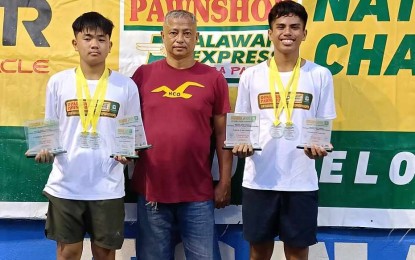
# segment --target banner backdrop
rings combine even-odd
[[[414,106],[415,91],[411,86],[411,80],[415,72],[415,32],[412,0],[391,1],[383,0],[302,0],[309,14],[307,37],[301,48],[301,56],[329,68],[334,76],[336,106],[338,117],[335,121],[332,139],[335,151],[318,164],[320,195],[319,225],[388,228],[415,228],[415,185],[413,180],[415,175],[415,125]],[[171,9],[186,9],[196,14],[200,36],[196,49],[196,60],[215,66],[228,80],[232,106],[235,102],[239,78],[246,68],[270,58],[272,47],[267,35],[267,12],[277,0],[157,0],[99,1],[16,0],[0,2],[0,39],[0,179],[0,218],[43,218],[46,211],[46,200],[41,194],[51,166],[38,164],[24,157],[26,146],[23,128],[24,121],[43,118],[45,89],[49,77],[60,70],[76,66],[79,59],[71,44],[73,37],[71,23],[82,13],[95,10],[114,21],[115,27],[112,37],[113,47],[108,59],[108,66],[130,77],[139,65],[163,58],[164,53],[160,33],[164,15]],[[243,161],[235,161],[232,183],[232,206],[216,212],[218,223],[241,223],[240,210],[240,189],[242,177]],[[128,193],[127,216],[134,220],[134,194]]]

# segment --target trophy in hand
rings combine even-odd
[[[138,158],[138,156],[135,151],[135,128],[133,127],[116,127],[115,147],[111,156],[111,157],[118,156],[127,157],[125,158],[131,159]]]
[[[136,155],[135,151],[148,149],[152,147],[147,141],[143,125],[141,116],[137,115],[132,116],[128,116],[118,119],[118,125],[116,135],[116,145],[114,153],[110,156],[120,155],[128,158],[138,158],[138,155]]]
[[[253,146],[253,150],[261,150],[261,147],[259,146],[260,122],[260,118],[258,114],[238,113],[228,113],[226,123],[226,138],[225,142],[224,149],[233,149],[235,145],[248,144]]]
[[[147,141],[145,133],[141,116],[137,115],[135,116],[129,116],[121,118],[118,121],[118,125],[121,127],[133,127],[135,130],[135,150],[141,150],[148,149],[152,147],[152,145],[148,144]]]
[[[67,152],[63,148],[60,141],[59,129],[59,125],[57,120],[43,119],[38,120],[28,121],[25,124],[25,128],[26,141],[28,146],[28,150],[26,153],[26,157],[31,158],[35,157],[41,150],[48,150],[51,154],[56,155]]]
[[[317,145],[322,147],[328,152],[332,151],[331,141],[332,124],[332,120],[320,119],[314,118],[309,119],[305,119],[302,128],[300,139],[300,144],[296,147],[303,150],[305,147],[309,147],[313,145]]]

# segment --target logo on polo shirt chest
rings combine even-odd
[[[189,87],[195,87],[204,88],[205,86],[195,82],[189,82],[191,81],[183,83],[179,86],[174,90],[173,90],[166,86],[162,86],[155,89],[150,92],[154,92],[152,93],[164,92],[164,93],[163,97],[170,98],[181,98],[188,99],[192,97],[192,94],[186,93],[185,90]]]

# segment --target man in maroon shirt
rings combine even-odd
[[[214,208],[223,208],[229,204],[232,160],[232,152],[221,149],[225,141],[226,113],[230,111],[228,85],[223,75],[214,68],[200,63],[194,60],[194,50],[199,35],[196,28],[196,20],[194,14],[181,10],[173,10],[166,15],[161,34],[167,55],[165,59],[139,67],[132,77],[138,86],[141,102],[143,122],[148,141],[154,147],[142,153],[136,165],[132,182],[134,190],[139,193],[137,209],[138,213],[137,260],[158,259],[174,259],[174,233],[177,229],[183,242],[186,259],[221,259],[214,227]],[[219,183],[213,188],[210,167],[210,146],[212,133],[215,136],[220,175]]]

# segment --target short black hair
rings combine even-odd
[[[72,25],[73,31],[75,36],[86,29],[93,30],[101,29],[105,35],[109,35],[109,38],[111,38],[112,32],[114,25],[112,21],[104,17],[104,16],[97,12],[87,12],[78,17],[73,23]]]
[[[270,29],[272,29],[272,23],[277,19],[283,16],[286,16],[293,15],[297,16],[303,21],[304,25],[304,29],[305,29],[307,22],[308,16],[307,12],[304,7],[300,4],[294,1],[290,0],[284,0],[286,1],[281,1],[275,4],[270,11],[268,15],[268,21]]]
[[[194,14],[185,10],[170,10],[165,16],[164,20],[164,24],[168,24],[170,18],[175,19],[180,18],[184,18],[189,19],[192,23],[193,24],[197,24],[197,22],[196,18]]]

